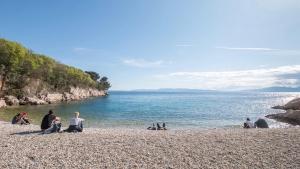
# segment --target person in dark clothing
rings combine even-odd
[[[163,130],[167,130],[166,125],[167,124],[163,123]]]
[[[51,127],[52,125],[53,120],[57,119],[56,118],[56,117],[53,112],[52,110],[49,110],[48,114],[44,116],[41,124],[41,129],[44,130],[45,130]]]
[[[159,123],[157,123],[157,130],[163,130]]]
[[[151,126],[146,129],[150,130],[156,130],[156,129],[154,122],[151,128]]]
[[[260,118],[260,119],[257,120],[254,124],[255,127],[260,128],[269,128],[268,124],[267,124],[266,120]]]

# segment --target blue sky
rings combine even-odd
[[[15,0],[2,0],[0,14],[0,37],[20,42],[36,52],[48,55],[63,63],[78,67],[84,70],[92,70],[109,77],[113,87],[112,89],[119,90],[159,88],[188,88],[228,90],[257,88],[275,86],[300,86],[300,1],[296,0],[167,0],[74,0],[29,0],[25,1]]]

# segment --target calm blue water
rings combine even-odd
[[[149,126],[154,122],[166,122],[168,127],[173,128],[204,128],[235,127],[242,124],[247,116],[254,120],[259,117],[263,117],[267,114],[279,112],[281,111],[270,109],[271,106],[283,104],[295,97],[299,97],[300,93],[252,93],[230,92],[213,92],[191,93],[173,93],[151,92],[110,92],[110,95],[106,97],[89,99],[84,101],[53,105],[20,107],[15,109],[5,109],[6,113],[10,112],[27,111],[33,117],[35,122],[38,122],[49,109],[53,109],[58,116],[62,117],[64,123],[67,124],[68,119],[73,115],[73,112],[78,111],[81,113],[81,117],[86,119],[85,125],[89,127],[126,127],[143,128]],[[267,121],[272,125],[279,124],[272,121]]]

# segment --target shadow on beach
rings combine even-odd
[[[42,134],[42,131],[40,130],[37,130],[33,131],[27,131],[14,133],[10,134],[12,135],[25,135],[35,134],[39,133],[37,134]]]

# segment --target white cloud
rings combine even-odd
[[[155,76],[161,80],[171,81],[175,80],[178,86],[189,88],[213,89],[226,90],[250,89],[277,86],[294,87],[299,85],[300,79],[300,65],[295,65],[293,66],[283,66],[275,68],[270,68],[268,69],[264,68],[249,70],[234,71],[212,72],[176,72],[165,75],[161,75]],[[288,76],[293,75],[295,76]]]
[[[277,51],[280,49],[266,48],[248,48],[234,47],[215,47],[218,49],[232,50],[236,50],[251,51]]]
[[[142,59],[126,59],[122,61],[123,63],[123,64],[134,67],[145,68],[158,67],[168,64],[172,63],[171,62],[167,62],[162,60],[153,61],[149,61]]]

